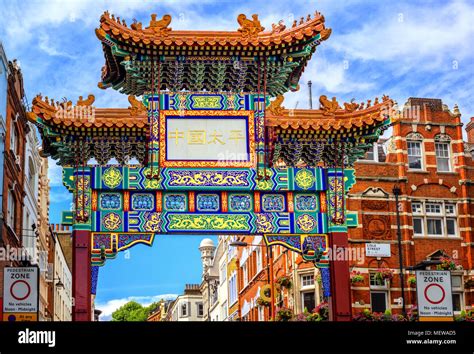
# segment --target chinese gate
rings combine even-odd
[[[99,88],[112,87],[129,96],[130,108],[93,108],[94,96],[79,99],[76,105],[35,97],[29,117],[38,127],[42,136],[44,154],[55,158],[63,167],[63,183],[74,196],[74,210],[63,214],[63,223],[73,224],[73,293],[74,297],[73,320],[91,320],[91,294],[95,293],[99,267],[118,253],[139,243],[151,245],[155,236],[162,234],[246,234],[263,235],[267,245],[280,244],[302,254],[303,258],[321,269],[325,295],[331,298],[334,320],[349,320],[351,311],[348,261],[328,261],[328,248],[347,248],[347,227],[357,226],[357,216],[345,211],[345,195],[356,181],[351,164],[367,150],[389,123],[387,109],[392,104],[388,97],[365,104],[345,103],[342,109],[336,100],[321,96],[319,110],[287,110],[282,105],[284,92],[297,90],[300,75],[317,46],[331,35],[320,13],[288,29],[276,24],[271,32],[264,30],[255,14],[251,20],[242,15],[238,16],[239,30],[231,32],[208,32],[174,31],[169,28],[171,17],[167,14],[159,21],[154,14],[147,28],[137,21],[130,26],[106,12],[96,33],[102,43],[106,62]],[[114,157],[120,165],[106,165]],[[129,165],[130,158],[135,158],[139,164]],[[99,164],[86,164],[93,157]]]

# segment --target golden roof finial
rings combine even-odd
[[[284,100],[284,96],[282,95],[278,95],[275,100],[272,101],[268,107],[268,110],[274,115],[281,115],[283,112],[284,107],[282,107],[282,104]]]
[[[132,106],[128,107],[129,110],[131,115],[137,115],[144,114],[148,111],[142,101],[138,100],[134,95],[129,95],[128,98],[128,100],[131,105]]]
[[[157,20],[157,14],[152,14],[149,26],[147,29],[151,29],[156,33],[162,35],[167,34],[170,30],[171,32],[171,28],[168,28],[169,24],[170,24],[172,19],[171,15],[167,14],[164,15],[161,20]]]
[[[358,109],[359,108],[359,104],[354,102],[355,101],[354,97],[353,99],[351,99],[350,103],[345,103],[343,104],[346,111],[350,113]]]
[[[253,14],[252,16],[252,20],[248,19],[247,18],[245,14],[239,14],[237,18],[238,24],[239,22],[240,27],[238,30],[242,35],[244,37],[254,37],[256,36],[265,29],[261,24],[257,14]]]
[[[91,94],[89,94],[87,98],[88,99],[83,99],[82,95],[81,97],[80,95],[79,98],[77,101],[76,105],[79,106],[90,106],[94,103],[95,99],[95,96]]]
[[[320,104],[320,109],[324,111],[324,114],[332,114],[338,109],[340,109],[339,103],[337,102],[336,97],[333,97],[331,101],[329,101],[325,95],[321,95],[319,100]]]

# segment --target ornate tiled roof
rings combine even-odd
[[[139,96],[151,91],[167,89],[177,92],[182,90],[199,91],[267,92],[272,97],[290,90],[295,91],[299,88],[298,81],[307,63],[319,44],[330,36],[332,30],[324,26],[325,19],[319,12],[295,22],[287,28],[281,21],[269,30],[264,30],[256,14],[249,18],[243,14],[238,16],[235,31],[207,31],[171,30],[171,15],[164,15],[159,21],[154,14],[148,26],[135,22],[129,26],[121,19],[105,12],[100,19],[100,25],[96,30],[96,34],[103,46],[105,61],[99,88],[111,87],[123,93]]]
[[[112,38],[122,41],[132,43],[147,45],[159,45],[170,46],[174,45],[183,47],[190,46],[240,46],[245,47],[258,46],[269,47],[281,45],[287,45],[311,38],[321,33],[321,40],[327,39],[332,30],[324,27],[325,18],[317,11],[312,19],[309,14],[305,20],[304,16],[299,22],[295,20],[291,27],[287,27],[281,22],[273,25],[271,30],[266,30],[261,25],[257,15],[253,15],[251,20],[243,14],[239,15],[237,21],[240,26],[236,31],[206,31],[172,30],[170,26],[172,20],[170,15],[164,15],[161,20],[156,20],[156,14],[152,15],[149,26],[145,27],[139,22],[135,22],[131,26],[127,26],[125,21],[106,12],[100,18],[100,27],[95,30],[99,40],[106,40],[106,33]],[[239,51],[246,51],[242,47]]]
[[[36,123],[40,118],[43,123],[47,122],[59,128],[69,129],[80,128],[105,128],[143,128],[148,125],[147,119],[147,115],[145,106],[133,97],[128,97],[132,104],[129,108],[98,108],[92,107],[93,100],[93,96],[89,94],[89,102],[81,103],[81,97],[74,106],[71,101],[65,102],[55,102],[45,97],[38,95],[33,99],[32,110],[28,115],[30,121]]]
[[[371,127],[384,122],[387,119],[389,111],[392,106],[392,100],[387,96],[383,96],[382,101],[376,98],[372,104],[371,100],[360,104],[352,102],[343,104],[344,108],[341,108],[336,99],[328,100],[326,96],[321,96],[320,101],[321,107],[315,110],[303,109],[297,109],[293,110],[282,107],[283,96],[278,96],[270,105],[267,110],[266,121],[267,125],[271,127],[280,128],[283,130],[301,130],[327,131],[332,133],[339,130],[356,130],[366,127]]]

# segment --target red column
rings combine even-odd
[[[351,293],[350,284],[349,261],[346,257],[350,253],[345,250],[348,248],[348,236],[346,232],[334,232],[329,234],[329,242],[332,255],[332,259],[330,261],[330,271],[331,291],[330,306],[332,310],[332,321],[351,321]],[[337,260],[339,254],[339,258],[344,258],[341,260]]]
[[[74,305],[72,312],[72,321],[91,321],[91,260],[90,249],[91,235],[90,231],[77,230],[73,232],[73,274],[72,281]]]

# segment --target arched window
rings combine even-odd
[[[439,134],[435,136],[435,149],[437,165],[438,172],[451,172],[451,163],[450,159],[451,145],[451,138],[446,134]]]
[[[30,156],[28,160],[28,178],[27,182],[29,186],[31,191],[34,193],[36,184],[36,172],[34,164],[32,159],[31,156]]]
[[[408,168],[414,170],[423,170],[423,164],[423,136],[419,133],[413,132],[406,135],[407,144],[408,164]]]

